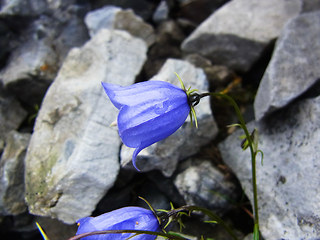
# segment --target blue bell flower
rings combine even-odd
[[[114,106],[120,110],[118,115],[117,122],[119,134],[122,141],[125,145],[132,148],[136,148],[133,154],[132,161],[134,166],[138,171],[135,161],[138,154],[141,150],[169,136],[182,126],[191,110],[186,90],[177,87],[167,82],[161,81],[147,81],[134,84],[127,87],[123,87],[118,85],[102,82],[103,87]]]
[[[98,231],[111,230],[141,230],[148,231],[161,232],[161,228],[157,217],[153,211],[139,207],[125,207],[101,215],[96,217],[86,217],[78,220],[77,223],[79,227],[78,228],[76,235],[92,232]],[[127,239],[136,233],[115,233],[113,234],[94,235],[90,236],[81,238],[83,240],[122,240]],[[137,240],[153,240],[157,237],[155,235],[139,234],[132,239]]]

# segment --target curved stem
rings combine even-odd
[[[200,211],[205,214],[213,220],[217,222],[218,224],[222,225],[229,234],[234,240],[238,240],[237,236],[235,234],[231,228],[217,215],[215,214],[211,211],[205,208],[196,206],[184,206],[174,210],[178,211],[182,210],[190,212],[195,211]]]
[[[106,230],[104,231],[98,231],[85,233],[77,235],[68,239],[69,240],[77,240],[86,237],[95,235],[108,234],[113,234],[132,233],[136,233],[137,235],[144,234],[159,236],[167,237],[167,238],[175,240],[187,240],[186,238],[175,235],[159,232],[148,231],[138,230]]]
[[[230,102],[235,110],[241,126],[246,136],[246,138],[249,144],[251,154],[252,170],[252,185],[253,191],[254,211],[254,228],[259,234],[259,221],[258,204],[257,193],[256,172],[256,153],[253,146],[253,141],[246,126],[246,124],[244,120],[240,110],[237,104],[234,100],[234,99],[227,95],[222,93],[202,93],[204,94],[199,94],[200,98],[208,96],[222,97]]]

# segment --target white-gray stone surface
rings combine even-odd
[[[159,23],[164,21],[168,19],[169,14],[170,10],[168,4],[165,0],[161,0],[156,9],[154,12],[153,16],[152,18],[154,22]]]
[[[235,70],[244,72],[250,69],[253,64],[260,56],[263,51],[270,42],[278,37],[285,23],[290,19],[298,15],[301,10],[301,0],[233,0],[224,5],[216,11],[199,26],[196,29],[182,44],[182,48],[185,52],[198,53],[211,59],[214,64],[225,65]]]
[[[11,215],[17,215],[22,213],[26,211],[27,207],[24,200],[24,160],[26,151],[29,141],[30,137],[30,133],[25,133],[21,134],[13,130],[8,133],[5,140],[5,147],[0,159],[0,215],[4,216]]]
[[[280,112],[272,114],[267,120],[258,122],[251,122],[249,125],[250,130],[257,128],[259,132],[259,147],[264,153],[263,167],[261,164],[259,154],[257,160],[257,182],[261,233],[265,240],[284,239],[296,240],[307,239],[318,239],[320,235],[320,167],[319,163],[320,157],[320,97],[299,102]],[[244,190],[252,203],[252,193],[251,162],[249,149],[243,152],[240,146],[239,135],[243,135],[243,131],[237,131],[226,139],[219,147],[224,161],[233,171],[239,179]]]
[[[75,14],[71,14],[68,18],[67,22],[60,22],[54,18],[43,15],[42,17],[34,21],[24,29],[22,35],[15,41],[19,42],[7,61],[7,65],[0,71],[0,76],[6,88],[10,90],[21,101],[25,103],[28,107],[33,109],[36,105],[40,105],[43,98],[48,87],[55,78],[60,67],[69,50],[73,47],[80,47],[89,38],[84,23]]]
[[[29,79],[33,77],[39,78],[39,81],[51,80],[55,77],[56,71],[57,53],[55,52],[51,43],[55,36],[55,31],[46,31],[46,25],[53,20],[48,18],[44,17],[42,19],[34,22],[24,33],[25,40],[20,44],[11,55],[9,59],[8,64],[1,72],[1,78],[5,85],[7,85],[15,81]]]
[[[141,39],[135,38],[123,31],[103,29],[81,48],[75,48],[71,50],[59,72],[57,77],[47,92],[38,115],[26,158],[26,171],[25,175],[26,189],[26,200],[31,214],[54,217],[67,223],[74,223],[77,219],[90,215],[99,201],[113,184],[119,171],[119,153],[120,141],[117,131],[109,126],[116,118],[117,114],[116,110],[105,94],[101,85],[101,81],[126,85],[132,84],[136,76],[141,69],[146,57],[147,47]]]
[[[96,34],[100,30],[105,28],[108,29],[115,29],[128,31],[129,33],[146,41],[149,46],[154,43],[155,39],[154,29],[151,25],[144,22],[142,18],[134,14],[134,13],[131,9],[123,10],[119,7],[111,6],[106,6],[100,9],[94,10],[88,13],[85,18],[85,22],[89,30],[89,33],[91,37]]]
[[[33,17],[45,12],[47,8],[47,1],[45,0],[2,0],[1,3],[0,16],[16,16]]]
[[[209,97],[203,99],[195,108],[197,115],[199,128],[191,127],[189,116],[185,123],[173,134],[167,138],[144,149],[139,153],[136,160],[138,168],[142,171],[148,171],[156,169],[160,170],[166,176],[171,176],[174,171],[175,171],[178,161],[193,155],[203,146],[209,143],[217,134],[218,130],[211,111]],[[175,59],[168,59],[161,69],[158,74],[151,78],[150,80],[156,80],[167,81],[177,86],[181,85],[174,72],[177,72],[183,81],[186,88],[198,89],[199,92],[208,92],[208,83],[204,72],[202,69],[198,68],[186,61]],[[127,165],[131,168],[132,164],[131,162],[134,149],[122,146],[121,153],[121,163],[123,166]]]
[[[320,11],[305,13],[291,20],[285,27],[277,42],[275,50],[271,60],[262,79],[254,102],[255,116],[257,121],[272,112],[285,106],[309,89],[313,87],[316,82],[320,80],[320,70],[319,66],[320,56],[320,31]]]
[[[232,200],[236,202],[237,198],[236,187],[234,183],[226,178],[224,174],[211,164],[209,160],[201,159],[194,159],[192,158],[181,164],[185,165],[185,169],[177,174],[174,179],[174,183],[180,194],[184,199],[187,205],[195,205],[211,209],[218,214],[222,214],[231,209]]]

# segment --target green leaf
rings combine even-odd
[[[211,220],[207,221],[203,221],[206,223],[217,224],[218,222],[213,220],[209,221]]]
[[[259,228],[258,224],[255,224],[254,226],[253,239],[255,240],[259,240]]]

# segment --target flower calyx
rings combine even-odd
[[[193,117],[196,128],[198,128],[198,124],[196,114],[194,107],[199,103],[201,98],[200,94],[196,93],[197,89],[191,89],[191,87],[190,86],[187,90],[182,80],[179,75],[175,72],[176,75],[180,82],[181,86],[181,87],[187,95],[188,101],[190,107],[190,111],[189,115],[191,124],[192,127],[193,123]]]

